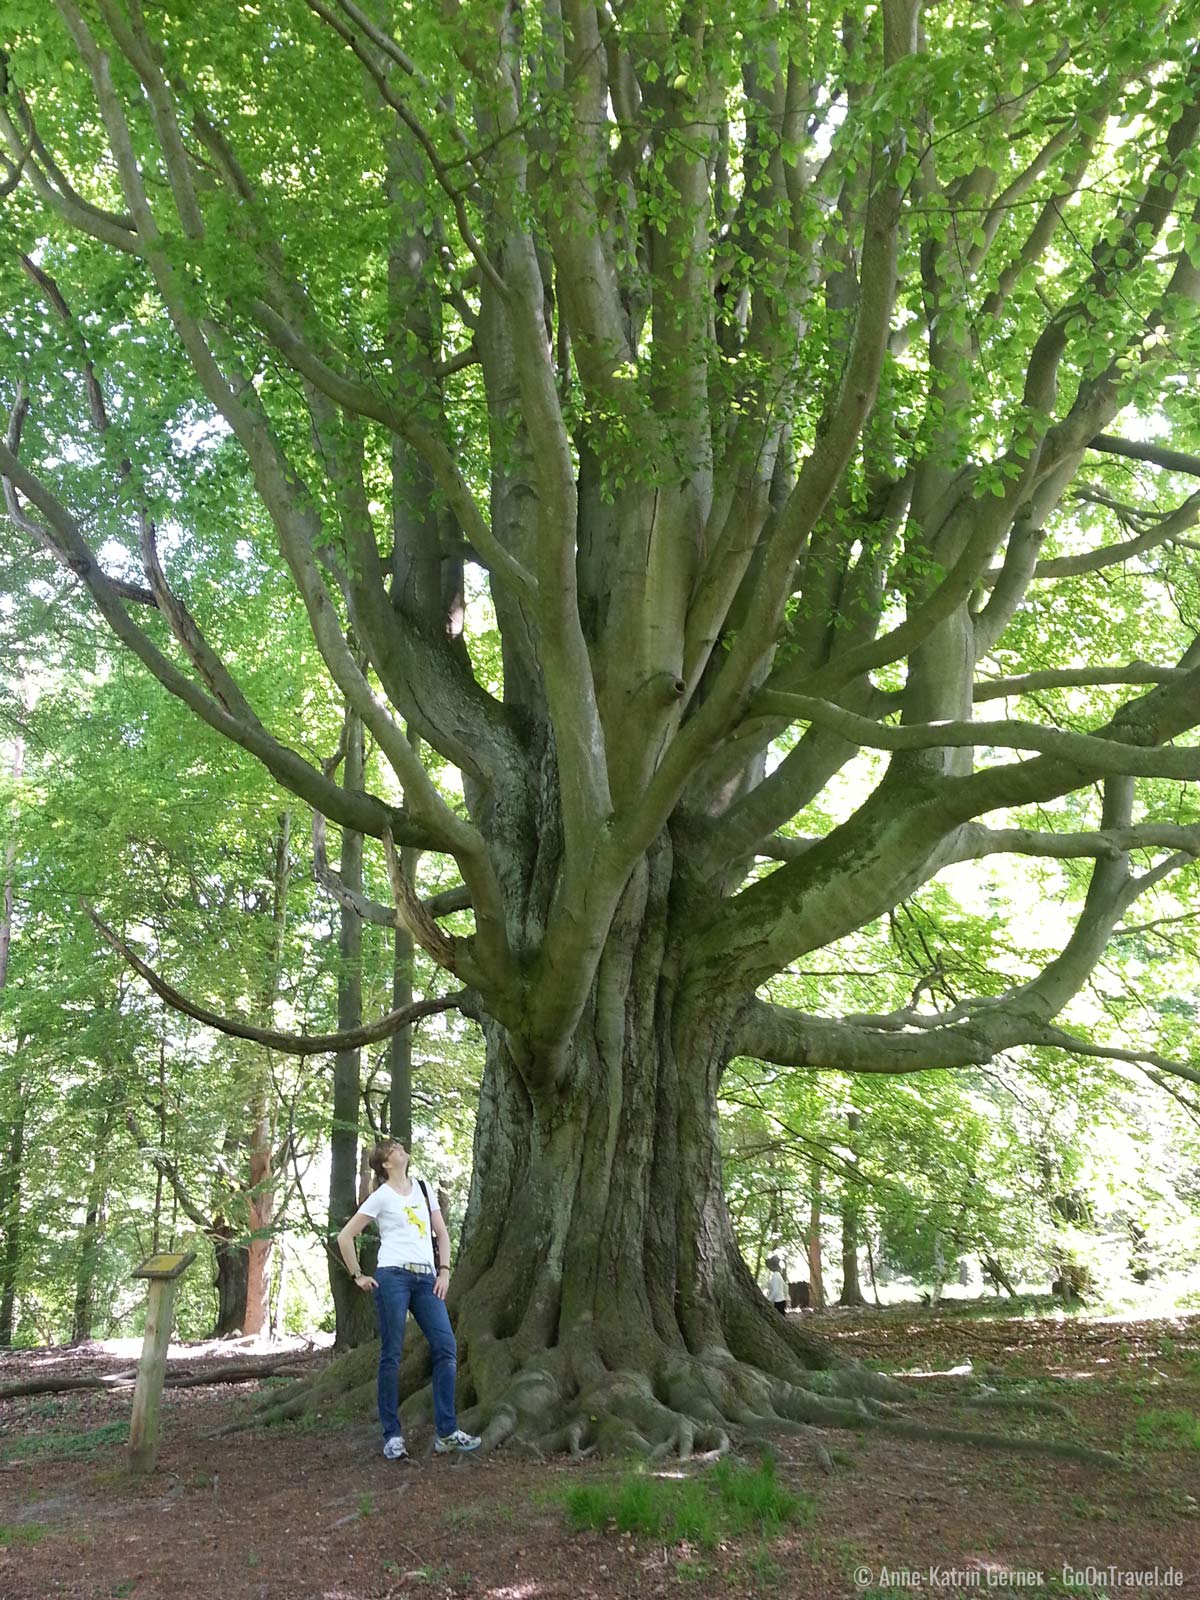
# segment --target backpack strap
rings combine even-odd
[[[432,1225],[432,1210],[429,1191],[424,1179],[418,1177],[417,1181],[423,1195],[430,1221],[430,1235],[434,1260],[435,1272],[439,1272],[443,1264],[440,1260],[440,1252],[437,1238]]]

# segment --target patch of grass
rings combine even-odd
[[[786,1569],[773,1558],[766,1544],[760,1544],[746,1559],[744,1566],[747,1575],[755,1588],[766,1590],[777,1588],[786,1576]]]
[[[1068,1503],[1073,1514],[1080,1519],[1093,1521],[1104,1520],[1110,1515],[1107,1508],[1094,1504],[1081,1494],[1073,1493],[1068,1496]]]
[[[48,1536],[51,1530],[47,1525],[31,1522],[12,1525],[0,1525],[0,1548],[11,1548],[15,1546],[36,1544]]]
[[[743,1532],[754,1526],[768,1536],[775,1535],[786,1523],[799,1521],[812,1515],[813,1501],[793,1494],[777,1482],[775,1458],[766,1453],[756,1469],[728,1460],[719,1461],[712,1472],[712,1482],[733,1532]]]
[[[494,1503],[485,1505],[462,1504],[449,1506],[443,1511],[441,1519],[446,1526],[457,1528],[474,1528],[514,1520],[515,1513],[512,1507]],[[552,1501],[557,1502],[558,1495],[548,1494],[544,1497],[543,1504]]]
[[[364,1491],[359,1496],[357,1502],[357,1509],[360,1515],[365,1518],[371,1516],[375,1508],[374,1494],[369,1491]]]
[[[774,1457],[766,1454],[757,1467],[722,1460],[707,1476],[668,1480],[643,1471],[631,1471],[615,1482],[580,1485],[568,1490],[564,1500],[575,1528],[610,1529],[673,1543],[688,1542],[710,1550],[724,1536],[756,1531],[771,1538],[787,1524],[809,1519],[814,1508],[811,1500],[788,1492],[776,1479]]]
[[[1200,1451],[1200,1416],[1185,1409],[1170,1409],[1148,1408],[1135,1420],[1134,1435],[1139,1442],[1162,1448],[1178,1446],[1182,1444],[1187,1448]]]
[[[89,1481],[93,1486],[107,1491],[120,1492],[143,1488],[145,1484],[145,1478],[131,1473],[127,1461],[120,1461],[116,1464],[97,1468],[89,1474]]]
[[[126,1443],[128,1438],[128,1421],[120,1421],[105,1424],[78,1433],[52,1432],[15,1439],[0,1452],[0,1460],[7,1462],[22,1462],[36,1457],[47,1458],[86,1458],[113,1445]]]

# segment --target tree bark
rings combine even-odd
[[[807,1236],[807,1254],[810,1283],[810,1304],[813,1310],[824,1309],[825,1301],[820,1233],[822,1216],[821,1197],[821,1169],[815,1162],[812,1167],[811,1198]]]
[[[17,1280],[21,1249],[21,1185],[25,1130],[26,1105],[22,1075],[23,1039],[19,1036],[9,1066],[10,1084],[8,1092],[12,1113],[5,1164],[0,1169],[0,1227],[3,1231],[0,1252],[0,1348],[10,1348],[13,1339]],[[13,873],[16,857],[16,831],[14,826],[5,847],[3,871],[3,897],[0,909],[0,1000],[6,987],[13,931]],[[24,742],[19,736],[15,742],[12,767],[13,782],[19,782],[23,770]]]
[[[21,1255],[21,1185],[25,1130],[26,1104],[20,1069],[22,1043],[19,1039],[10,1069],[13,1078],[10,1092],[13,1111],[4,1165],[0,1173],[0,1224],[3,1230],[3,1244],[0,1250],[0,1348],[11,1347],[14,1330],[17,1280]]]
[[[403,1144],[406,1149],[411,1149],[412,1131],[412,1030],[409,1026],[400,1029],[393,1035],[389,1045],[388,1132]],[[397,928],[394,935],[393,958],[393,987],[392,1008],[397,1011],[413,1002],[413,973],[414,943],[407,931]],[[401,856],[402,866],[409,870],[405,858],[410,852],[404,851]]]
[[[334,1062],[328,1226],[329,1232],[329,1281],[335,1309],[335,1350],[348,1350],[375,1336],[375,1320],[372,1300],[353,1284],[332,1244],[332,1237],[357,1210],[359,1199],[359,1102],[361,1082],[360,1050],[339,1051]],[[359,1026],[362,1020],[362,921],[355,911],[343,903],[339,917],[338,1022],[339,1031]],[[362,721],[351,711],[346,716],[344,787],[351,791],[362,787],[364,746]],[[339,870],[342,883],[353,892],[362,894],[362,835],[344,827]]]
[[[855,1307],[866,1304],[861,1288],[858,1255],[860,1223],[856,1188],[853,1179],[847,1179],[842,1211],[842,1289],[837,1303],[842,1306]],[[859,1128],[860,1118],[857,1112],[852,1111],[847,1114],[848,1138],[851,1165],[856,1164],[855,1147],[855,1136]]]
[[[104,1236],[108,1178],[106,1152],[116,1118],[116,1104],[111,1098],[98,1115],[94,1133],[94,1150],[87,1188],[85,1222],[80,1239],[76,1270],[70,1344],[82,1343],[93,1337],[95,1280]]]
[[[217,1294],[217,1312],[212,1337],[219,1338],[244,1332],[243,1324],[245,1316],[248,1281],[248,1251],[245,1245],[236,1242],[238,1229],[219,1214],[213,1218],[210,1231],[215,1253],[215,1273],[214,1284]]]
[[[269,1324],[270,1262],[273,1244],[275,1135],[274,1090],[267,1064],[258,1069],[254,1087],[249,1142],[247,1207],[249,1235],[247,1273],[247,1295],[243,1331],[248,1335],[260,1335]],[[282,813],[274,842],[274,863],[272,893],[272,934],[269,971],[262,998],[263,1023],[269,1027],[277,993],[283,953],[290,871],[290,812]]]
[[[606,956],[587,1015],[552,1080],[531,1094],[529,1060],[516,1061],[510,1037],[497,1023],[485,1022],[486,1055],[463,1246],[451,1284],[450,1307],[459,1342],[459,1400],[463,1426],[480,1428],[491,1445],[514,1432],[545,1448],[723,1448],[731,1426],[770,1416],[830,1420],[838,1403],[806,1389],[812,1370],[836,1365],[828,1350],[795,1319],[780,1319],[759,1292],[737,1246],[723,1199],[716,1105],[725,1033],[719,1008],[676,993],[662,899],[633,922]],[[400,1382],[406,1423],[428,1416],[427,1351],[414,1334]],[[373,1371],[371,1351],[346,1356],[345,1381],[368,1405]]]

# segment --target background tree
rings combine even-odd
[[[397,920],[449,976],[488,1040],[470,1203],[454,1287],[467,1422],[553,1444],[721,1445],[729,1423],[779,1417],[856,1421],[860,1373],[808,1378],[825,1353],[762,1304],[739,1256],[722,1195],[717,1092],[731,1056],[867,1075],[978,1068],[1026,1045],[1102,1053],[1195,1079],[1154,1035],[1100,1045],[1060,1022],[1132,907],[1190,864],[1200,835],[1193,813],[1200,676],[1185,542],[1200,507],[1193,491],[1200,78],[1188,5],[968,7],[676,4],[459,4],[436,16],[358,0],[306,0],[237,13],[203,4],[10,0],[2,83],[6,223],[25,259],[0,262],[10,423],[0,459],[11,526],[85,586],[110,627],[150,674],[311,808],[383,851]],[[1003,855],[1087,874],[1075,923],[1040,964],[1018,959],[952,994],[934,968],[899,1006],[881,986],[852,1014],[782,1005],[770,987],[795,961],[855,936],[960,864]],[[257,694],[238,609],[267,584],[289,624],[303,614],[328,681],[282,709]],[[377,750],[361,786],[337,784],[305,730],[344,701]],[[444,927],[404,865],[405,846],[456,866],[466,911]]]

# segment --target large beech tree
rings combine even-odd
[[[758,1296],[735,1247],[721,1192],[716,1100],[724,1064],[739,1053],[806,1070],[890,1073],[979,1066],[1020,1045],[1103,1050],[1056,1023],[1136,898],[1191,861],[1200,840],[1189,783],[1200,777],[1200,642],[1187,631],[1188,536],[1200,512],[1191,453],[1200,271],[1200,63],[1184,1],[825,5],[822,0],[353,0],[3,0],[3,361],[10,420],[0,455],[10,533],[69,569],[144,668],[316,812],[386,857],[396,920],[445,970],[487,1037],[472,1189],[453,1289],[466,1422],[552,1444],[706,1449],[765,1419],[862,1421],[864,1375],[840,1370]],[[1004,851],[1094,862],[1074,931],[1044,968],[1003,992],[945,1003],[935,988],[887,1014],[802,1014],[765,997],[775,974],[879,918],[951,865]],[[282,562],[335,702],[350,708],[378,753],[371,784],[339,784],[335,757],[305,739],[312,666],[298,666],[295,720],[271,727],[255,709],[250,660],[223,645],[222,620]],[[461,887],[431,904],[419,897],[415,852],[456,864]]]

